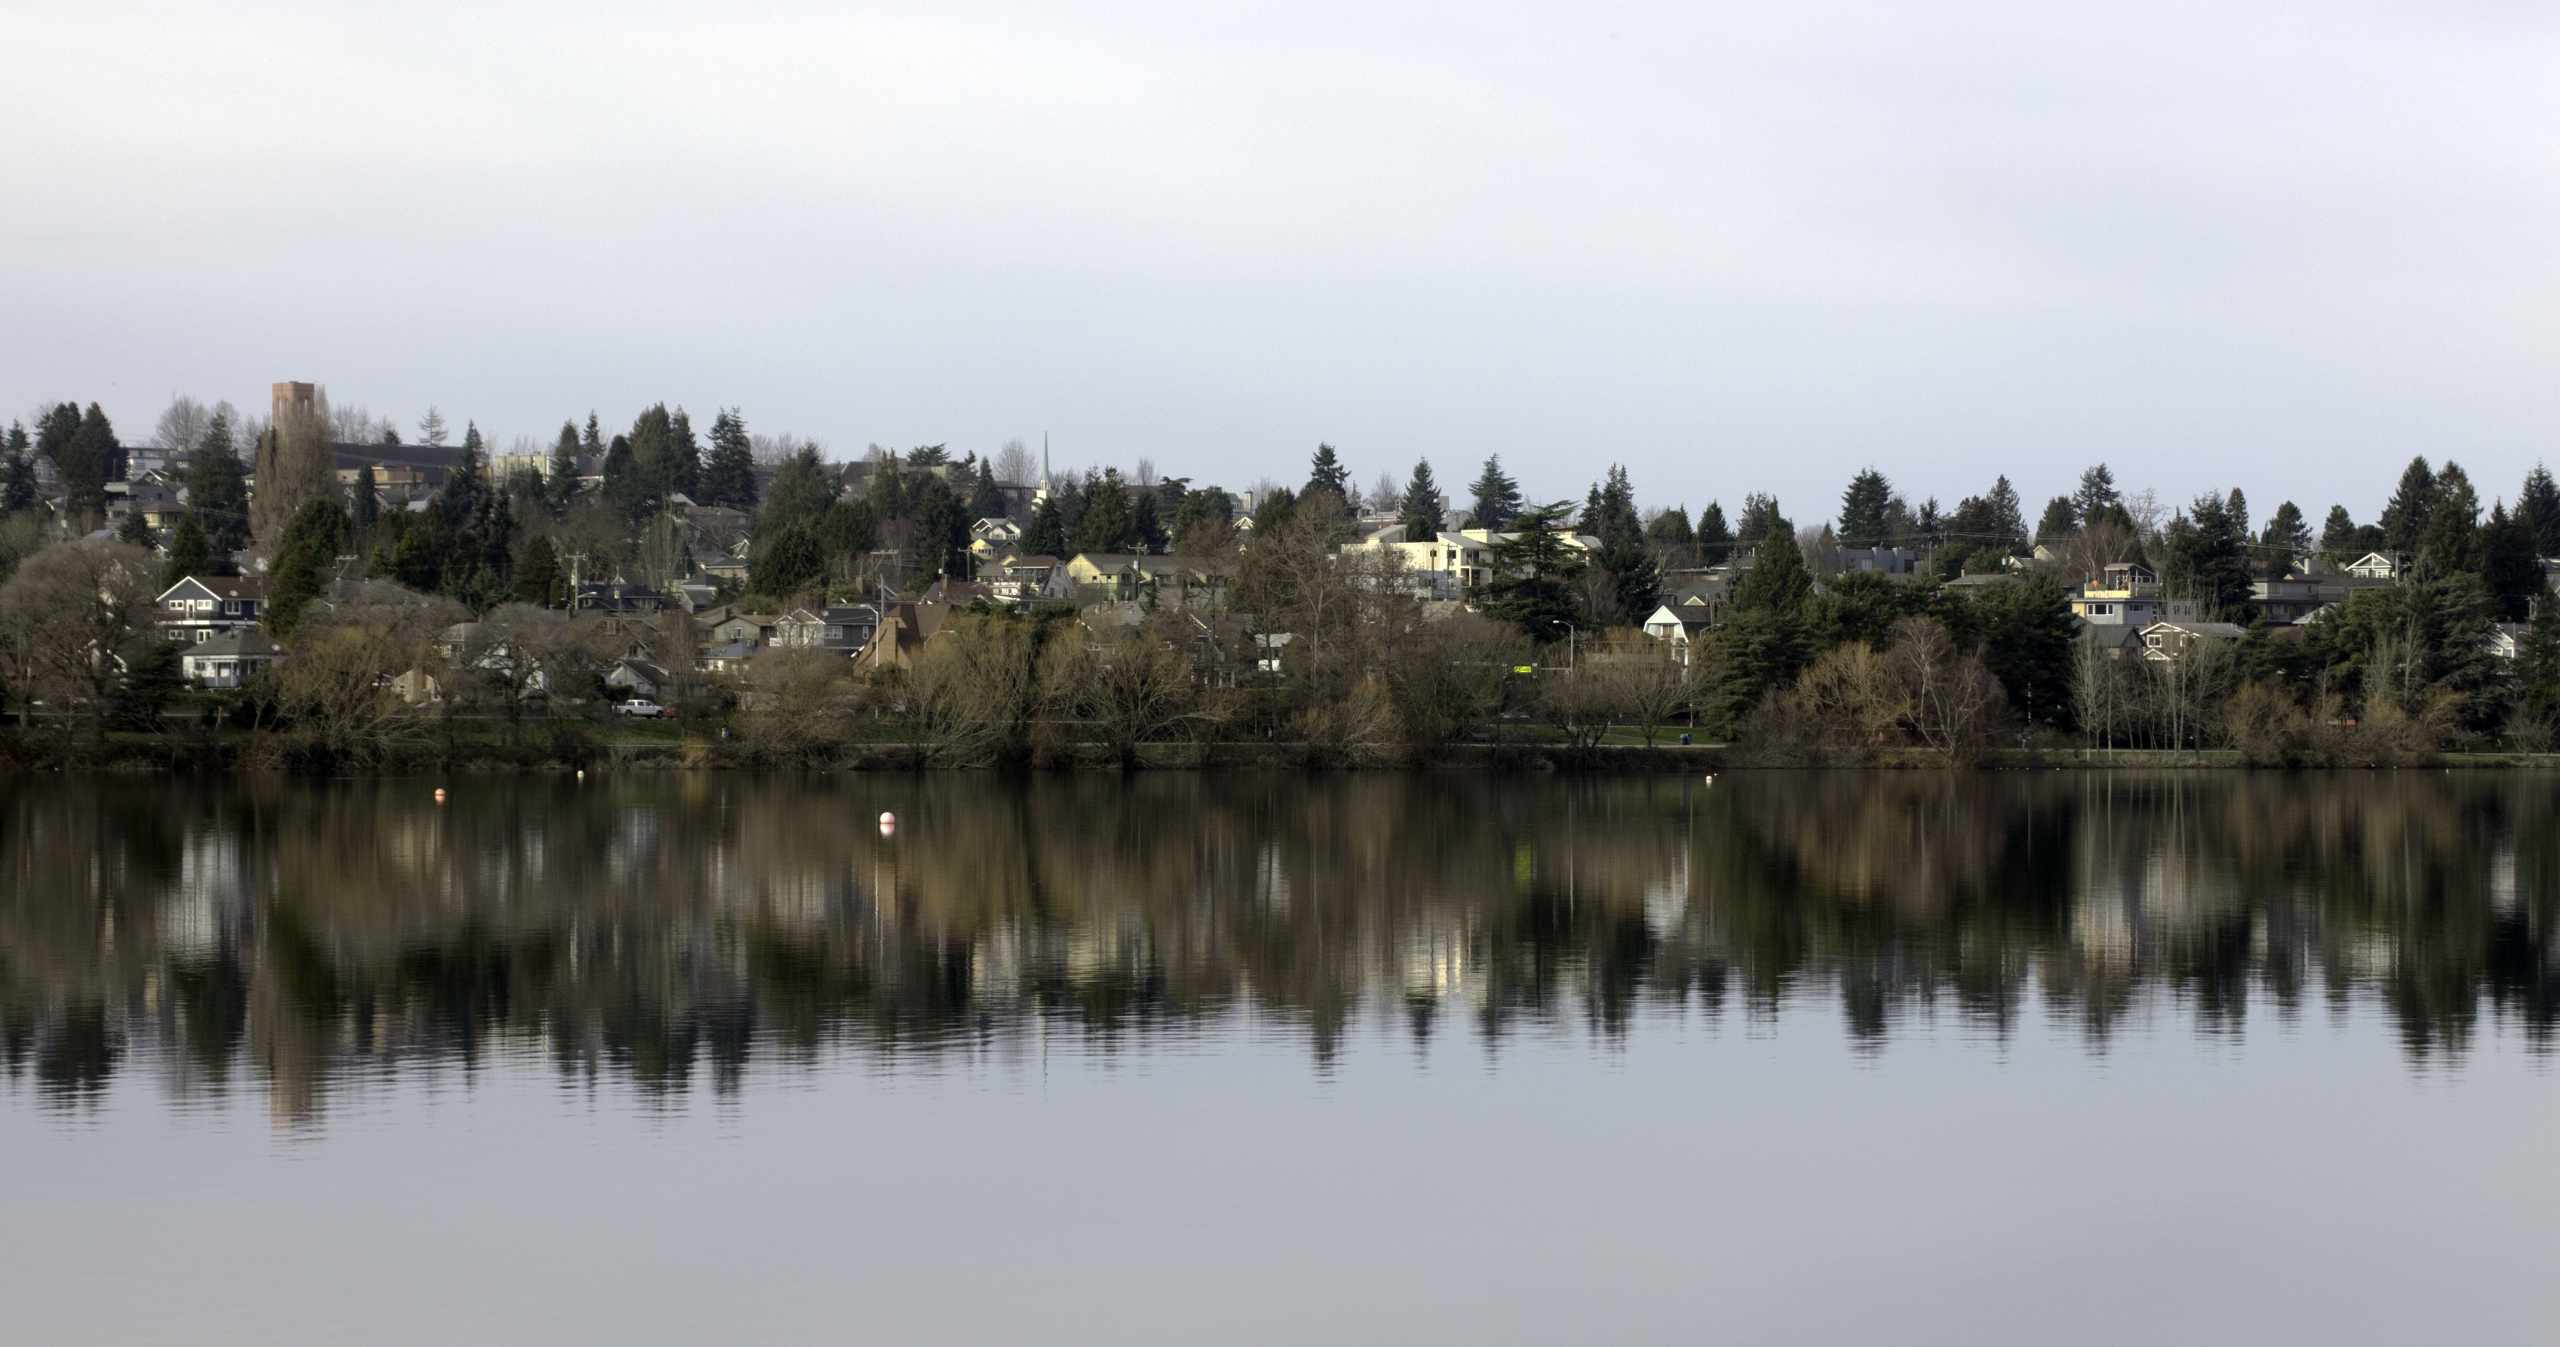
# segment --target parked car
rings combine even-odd
[[[674,716],[673,709],[661,706],[650,699],[636,698],[617,703],[614,710],[617,715],[644,718],[665,718]]]

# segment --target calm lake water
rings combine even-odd
[[[2560,778],[2519,774],[2038,774],[1745,774],[1708,782],[1272,777],[482,780],[307,786],[22,780],[0,789],[0,1340],[16,1343],[1386,1342],[2555,1343],[2560,1323]]]

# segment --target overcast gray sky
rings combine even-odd
[[[409,425],[429,401],[504,440],[595,409],[621,425],[646,401],[741,405],[754,429],[809,434],[846,457],[871,441],[981,449],[1050,432],[1063,466],[1137,460],[1227,483],[1299,478],[1318,439],[1336,443],[1362,483],[1428,454],[1453,490],[1498,451],[1537,497],[1578,495],[1610,459],[1626,461],[1647,505],[1776,491],[1799,522],[1831,513],[1847,475],[1873,461],[1911,495],[1953,501],[2008,470],[2033,509],[2096,458],[2172,497],[2225,486],[2369,516],[2412,451],[2461,459],[2488,493],[2509,495],[2560,420],[2560,11],[2546,4],[1547,4],[935,4],[900,7],[55,3],[0,0],[0,416],[49,400],[96,398],[137,439],[173,390],[258,405],[273,379],[307,378]]]

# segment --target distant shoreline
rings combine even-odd
[[[1410,760],[1390,745],[1336,752],[1294,743],[1146,744],[1126,770],[1161,773],[1384,772],[1623,776],[1800,770],[2015,772],[2053,770],[2127,771],[2468,770],[2560,769],[2560,753],[2440,751],[2397,761],[2252,761],[2241,750],[1995,748],[1959,764],[1927,750],[1892,748],[1860,753],[1773,754],[1727,745],[1607,745],[1586,748],[1532,741],[1452,745],[1424,760]],[[541,776],[588,771],[860,774],[875,773],[1089,774],[1125,770],[1117,755],[1098,747],[1081,746],[996,765],[937,765],[910,743],[857,743],[810,758],[775,758],[739,743],[702,736],[645,744],[607,742],[421,745],[365,761],[276,762],[273,745],[238,736],[220,739],[119,737],[98,745],[75,736],[0,732],[0,760],[18,774],[41,773],[291,776],[322,778],[407,777],[442,774]]]

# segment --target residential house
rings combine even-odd
[[[1410,539],[1404,526],[1398,524],[1379,529],[1359,541],[1338,549],[1343,557],[1393,557],[1401,561],[1400,574],[1411,591],[1426,598],[1457,598],[1475,593],[1492,578],[1490,556],[1492,535],[1479,531],[1442,531],[1422,539]]]
[[[1894,577],[1913,577],[1921,572],[1922,553],[1912,549],[1893,547],[1842,548],[1831,549],[1830,557],[1835,573],[1871,573]]]
[[[761,654],[762,647],[753,642],[737,641],[714,646],[703,653],[703,666],[706,672],[721,675],[735,675],[744,673],[756,655]]]
[[[992,517],[978,519],[970,527],[968,549],[982,566],[1018,550],[1024,531],[1020,524],[1009,518]]]
[[[667,670],[654,662],[635,656],[627,656],[616,661],[603,677],[604,684],[628,698],[657,700],[662,690],[670,689],[671,681]]]
[[[262,577],[239,577],[187,576],[161,593],[156,600],[156,625],[168,640],[185,643],[203,643],[214,636],[257,627],[264,603],[267,581]]]
[[[2145,658],[2162,663],[2180,659],[2198,644],[2237,641],[2245,635],[2245,630],[2236,624],[2225,622],[2163,620],[2152,623],[2141,630]]]
[[[2087,580],[2069,600],[2072,614],[2086,624],[2143,629],[2160,618],[2160,581],[2156,572],[2139,563],[2118,561],[2102,568],[2099,576]]]
[[[571,608],[576,613],[604,612],[625,614],[658,612],[674,606],[674,600],[666,594],[652,588],[616,581],[581,583],[573,597]]]
[[[2374,580],[2392,580],[2396,578],[2398,567],[2395,557],[2379,552],[2370,552],[2343,567],[2348,575]]]
[[[703,641],[714,646],[744,644],[752,648],[764,648],[772,643],[780,618],[774,615],[733,612],[706,627],[696,624]]]
[[[2512,623],[2497,623],[2487,643],[2491,653],[2503,660],[2512,660],[2518,657],[2522,644],[2530,629],[2528,624]]]
[[[1046,601],[1064,599],[1067,595],[1064,563],[1054,556],[1031,554],[1005,557],[986,580],[987,586],[997,602],[1019,607]]]
[[[855,657],[855,670],[866,674],[887,669],[908,667],[924,644],[941,629],[955,610],[946,605],[900,601],[889,604],[879,617],[880,626],[870,641]]]
[[[256,627],[245,627],[217,633],[200,642],[189,643],[181,657],[182,675],[197,687],[220,690],[239,688],[281,656],[281,650]]]
[[[866,605],[831,605],[819,610],[797,608],[779,617],[773,624],[771,642],[776,648],[799,648],[814,649],[850,656],[869,646],[880,622],[879,609]]]
[[[2288,576],[2256,579],[2252,580],[2252,599],[2263,619],[2271,623],[2284,624],[2291,623],[2323,605],[2321,582],[2307,577]]]
[[[1669,643],[1676,651],[1679,662],[1685,666],[1691,662],[1694,648],[1712,626],[1703,608],[1693,606],[1685,608],[1666,599],[1643,623],[1643,629],[1649,636]]]

